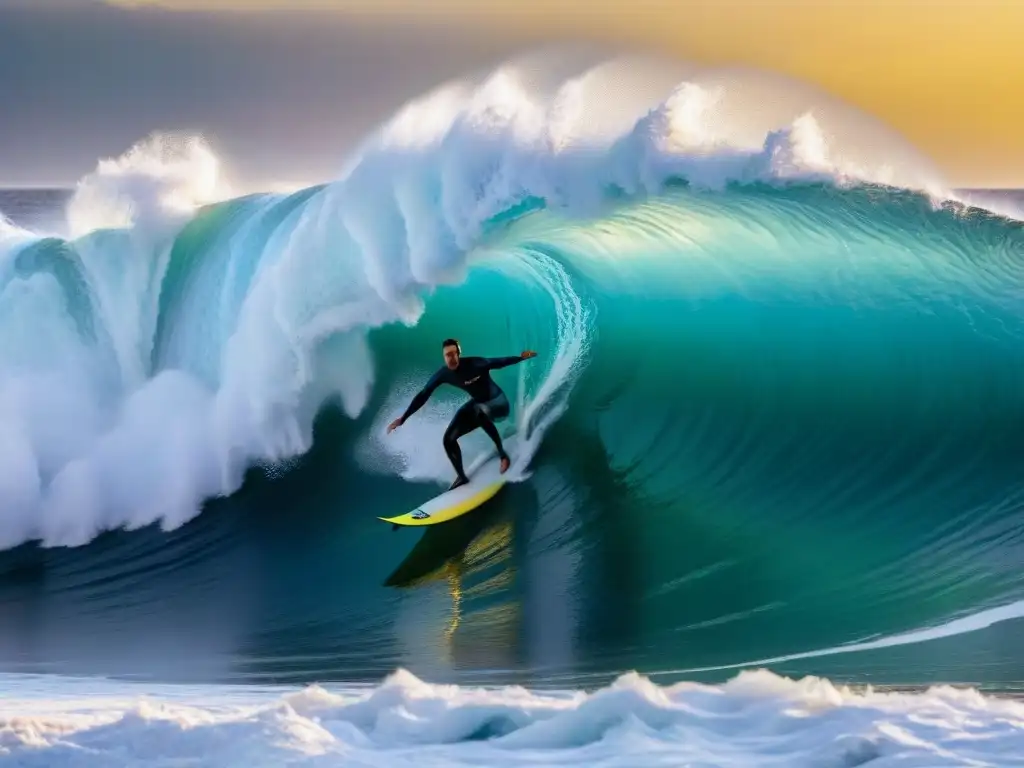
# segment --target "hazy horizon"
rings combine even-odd
[[[922,10],[909,0],[859,6],[843,0],[824,8],[780,0],[732,0],[714,5],[686,2],[659,12],[653,0],[603,7],[600,13],[581,13],[576,0],[559,0],[526,9],[500,0],[486,7],[455,0],[431,4],[429,12],[407,0],[383,2],[291,3],[292,11],[283,13],[277,0],[218,0],[198,5],[231,13],[200,12],[188,0],[165,0],[159,5],[91,0],[0,0],[0,84],[12,105],[0,126],[0,187],[67,187],[93,170],[100,159],[118,156],[156,130],[203,133],[224,163],[226,175],[244,189],[314,183],[332,179],[355,144],[409,100],[451,79],[497,65],[508,58],[560,41],[617,45],[683,56],[695,62],[757,66],[808,82],[882,120],[932,159],[955,187],[996,189],[1024,187],[1024,146],[1020,141],[1024,108],[994,94],[1009,91],[1023,74],[1006,65],[1005,32],[1024,11],[999,0],[986,0],[986,10],[968,30],[960,5]],[[917,13],[928,13],[931,25],[918,25]]]
[[[0,86],[11,101],[24,107],[0,120],[0,187],[67,186],[93,170],[100,158],[117,157],[154,132],[202,133],[224,163],[227,174],[247,188],[272,183],[309,183],[333,178],[354,145],[408,101],[449,79],[496,64],[521,49],[517,43],[475,39],[459,31],[439,29],[427,36],[404,24],[355,21],[324,26],[313,16],[202,19],[197,25],[195,15],[148,10],[144,13],[107,8],[42,11],[0,7]]]

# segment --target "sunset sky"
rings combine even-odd
[[[68,110],[81,110],[93,79],[50,60],[41,75],[19,65],[7,44],[16,33],[15,52],[41,60],[67,56],[79,70],[86,51],[103,51],[119,64],[104,64],[106,80],[98,88],[108,117],[79,119],[81,152],[119,152],[131,133],[174,117],[165,104],[157,104],[159,90],[185,110],[180,118],[200,125],[208,121],[246,160],[282,132],[307,131],[307,148],[330,152],[328,137],[311,128],[288,126],[288,112],[309,110],[336,124],[334,140],[349,141],[431,84],[536,44],[565,37],[639,45],[700,62],[750,64],[804,79],[883,119],[936,161],[956,186],[1024,186],[1024,56],[1020,40],[1024,26],[1024,1],[976,0],[972,3],[937,0],[631,0],[624,2],[465,0],[286,0],[118,0],[97,11],[98,0],[0,0],[0,14],[18,16],[17,29],[0,18],[0,85],[8,93],[12,82],[37,99],[48,92]],[[32,126],[15,118],[6,129],[0,124],[0,141],[25,145],[12,160],[20,180],[28,171],[25,162],[42,148],[24,135]],[[64,148],[55,156],[36,158],[46,177],[80,174],[85,156]],[[241,103],[272,76],[281,101],[277,110]],[[259,10],[289,8],[297,31],[306,17],[317,20],[306,33],[288,32]],[[327,93],[344,92],[346,120],[323,104]],[[272,48],[274,63],[297,79],[285,87],[286,77],[273,75],[265,59]],[[249,134],[230,137],[242,112],[248,113]],[[151,87],[144,87],[128,62],[138,57]],[[228,92],[235,93],[232,115],[216,113]],[[293,162],[298,173],[310,173],[321,158]],[[274,165],[265,157],[261,173],[281,173],[287,158]],[[60,113],[37,106],[33,126]],[[368,82],[366,72],[384,69],[381,83]],[[195,102],[209,105],[208,114],[188,100],[191,81]],[[33,41],[24,36],[34,23],[39,31]],[[10,154],[0,148],[0,174]],[[99,34],[100,44],[89,44],[89,32]],[[48,147],[59,138],[46,128]],[[138,6],[158,6],[170,12],[158,13]],[[363,77],[342,82],[356,68]],[[91,27],[81,19],[104,16]],[[364,31],[369,20],[375,23],[373,36]],[[189,81],[174,69],[190,69]],[[68,77],[81,88],[69,88]]]

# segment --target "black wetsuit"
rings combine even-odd
[[[475,357],[462,357],[457,368],[441,367],[428,381],[421,391],[416,394],[401,418],[403,422],[424,405],[436,388],[442,384],[449,384],[465,391],[473,399],[460,407],[452,419],[444,435],[444,448],[457,473],[455,486],[466,481],[458,439],[479,427],[483,429],[495,444],[500,458],[507,458],[498,431],[493,422],[506,418],[510,412],[510,404],[505,394],[490,376],[490,371],[513,365],[526,359],[520,356],[491,358]]]

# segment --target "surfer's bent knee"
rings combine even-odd
[[[510,406],[507,398],[504,393],[485,403],[476,403],[475,406],[478,414],[485,416],[495,422],[508,416],[510,411]]]
[[[479,412],[475,403],[469,402],[460,407],[452,418],[444,434],[443,439],[445,443],[452,442],[456,442],[460,437],[478,426],[478,420]]]
[[[446,445],[457,441],[459,434],[459,428],[458,419],[454,418],[446,429],[443,436],[443,443]]]

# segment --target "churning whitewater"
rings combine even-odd
[[[156,134],[80,181],[58,226],[0,220],[0,537],[5,600],[37,606],[29,637],[0,634],[0,656],[29,671],[140,674],[160,658],[159,676],[303,683],[332,677],[378,681],[397,666],[439,677],[602,679],[626,667],[682,677],[813,659],[818,668],[861,680],[999,682],[1013,665],[998,642],[961,666],[947,654],[877,657],[877,650],[937,643],[1024,615],[1024,472],[1024,229],[1012,210],[975,207],[904,141],[873,121],[800,85],[740,71],[697,70],[630,58],[595,62],[540,57],[442,87],[405,107],[346,160],[335,181],[290,192],[234,194],[223,185],[215,152],[199,138]],[[664,688],[632,676],[594,695],[434,687],[401,672],[364,701],[314,688],[275,703],[260,696],[216,709],[217,688],[157,712],[116,702],[36,721],[12,704],[0,746],[22,764],[57,765],[133,744],[123,760],[157,764],[222,750],[217,759],[326,764],[526,764],[541,749],[543,760],[758,765],[1013,764],[1022,742],[1017,705],[949,691],[887,696],[753,674],[720,686]],[[384,430],[440,361],[440,340],[458,336],[467,354],[504,355],[535,348],[540,357],[494,376],[510,395],[520,447],[509,486],[488,510],[413,546],[378,523],[439,491],[453,479],[440,437],[459,399],[441,392],[398,432]],[[464,442],[468,465],[489,446],[477,433]],[[124,636],[154,657],[114,652]]]
[[[401,670],[375,689],[310,687],[294,693],[249,687],[209,690],[190,688],[139,691],[129,685],[67,681],[59,702],[68,713],[54,713],[51,685],[46,681],[25,681],[15,689],[25,697],[5,701],[0,714],[6,732],[0,748],[0,763],[53,768],[74,765],[167,767],[187,765],[418,767],[425,766],[682,766],[812,766],[824,768],[919,766],[1020,766],[1024,749],[1024,705],[945,687],[918,694],[874,691],[858,692],[813,678],[792,682],[764,672],[746,673],[718,688],[688,682],[662,688],[635,674],[623,676],[611,686],[589,694],[572,691],[529,692],[521,688],[477,689],[430,685]]]

